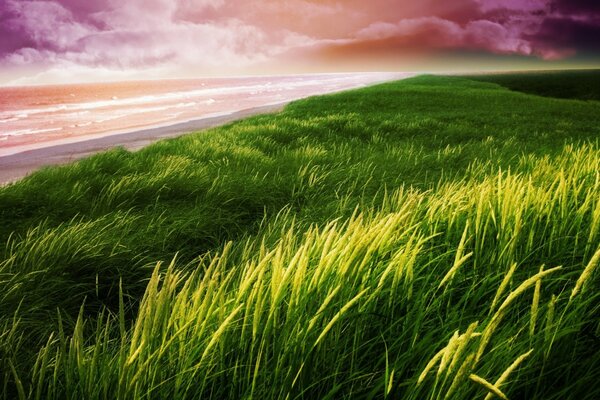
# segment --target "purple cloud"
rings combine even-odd
[[[537,46],[544,47],[550,49],[560,49],[569,50],[573,53],[578,52],[590,52],[594,53],[600,51],[600,18],[576,18],[568,16],[558,16],[545,19],[537,33],[531,36],[531,40],[535,42]]]
[[[551,5],[552,9],[561,13],[570,14],[589,14],[591,13],[600,14],[600,3],[596,0],[552,0]]]
[[[596,0],[432,0],[421,2],[399,2],[395,0],[319,0],[258,0],[253,2],[235,0],[0,0],[0,69],[34,67],[40,71],[51,68],[107,68],[121,70],[158,68],[170,70],[224,73],[228,71],[239,72],[256,65],[295,65],[286,56],[297,50],[308,56],[302,63],[319,65],[319,56],[312,60],[310,55],[322,51],[337,55],[342,64],[345,57],[373,57],[402,54],[407,48],[434,55],[439,52],[472,50],[494,54],[509,54],[546,59],[566,58],[582,53],[600,55],[600,2]],[[369,55],[372,47],[377,54]]]

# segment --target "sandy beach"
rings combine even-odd
[[[108,133],[100,137],[95,137],[87,139],[81,137],[75,142],[52,143],[46,147],[35,148],[4,156],[0,156],[0,184],[4,185],[16,181],[41,168],[47,166],[65,164],[85,157],[100,152],[116,147],[123,147],[131,151],[135,151],[161,139],[171,138],[221,125],[256,115],[261,114],[277,112],[283,109],[287,102],[277,104],[251,108],[225,115],[208,117],[167,126],[144,129],[125,133]]]

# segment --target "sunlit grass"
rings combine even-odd
[[[2,220],[7,227],[0,270],[0,362],[4,398],[278,398],[390,398],[423,399],[463,398],[592,399],[600,396],[596,383],[600,379],[598,265],[600,257],[600,155],[596,104],[536,98],[461,79],[427,77],[294,103],[280,115],[259,117],[204,134],[159,143],[136,154],[116,150],[67,167],[48,169],[0,192]],[[565,131],[556,121],[572,120],[573,130]],[[506,108],[527,101],[528,108]]]

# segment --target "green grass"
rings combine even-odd
[[[570,99],[589,100],[600,101],[600,70],[571,70],[569,71],[541,71],[518,73],[503,73],[491,75],[468,76],[467,78],[483,82],[495,83],[512,90],[542,96]]]
[[[184,398],[403,398],[410,399],[475,398],[498,390],[512,399],[594,399],[600,397],[600,325],[599,321],[600,193],[599,103],[539,97],[468,79],[426,76],[292,103],[277,115],[260,116],[206,132],[160,142],[135,153],[116,149],[67,166],[48,168],[0,190],[0,392],[3,398],[175,399]]]

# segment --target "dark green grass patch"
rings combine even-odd
[[[498,84],[511,90],[542,96],[568,99],[589,100],[600,101],[600,70],[572,70],[568,71],[542,71],[518,73],[502,73],[491,75],[483,75],[467,76],[466,78],[478,81]]]

